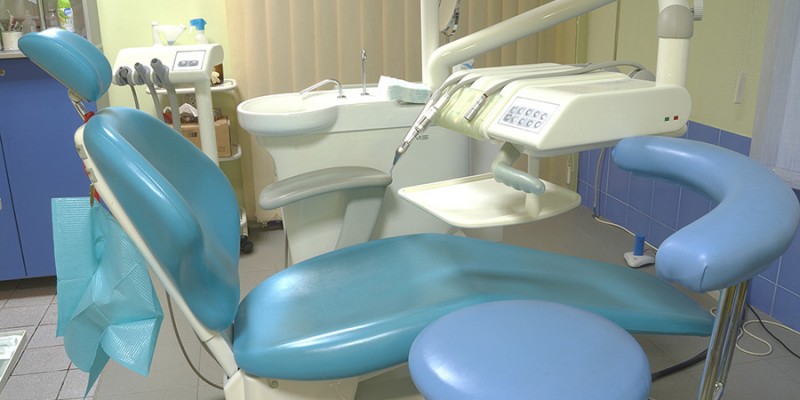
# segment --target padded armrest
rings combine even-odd
[[[333,167],[310,172],[298,175],[273,183],[262,190],[259,197],[259,206],[264,209],[274,209],[282,207],[300,200],[336,191],[362,188],[379,187],[385,187],[392,183],[392,178],[381,171],[366,167]]]
[[[88,101],[95,101],[107,91],[110,85],[112,73],[110,64],[101,51],[85,39],[78,35],[61,29],[53,28],[42,32],[26,34],[19,41],[20,50],[33,62],[82,98]]]
[[[661,245],[656,257],[656,267],[659,277],[679,283],[697,292],[702,292],[727,288],[748,279],[769,267],[770,263],[783,254],[793,239],[800,217],[800,206],[794,193],[783,181],[768,169],[745,156],[717,146],[690,140],[664,137],[636,137],[622,140],[613,151],[614,160],[621,168],[640,174],[661,178],[690,187],[720,203],[712,211],[668,237]]]

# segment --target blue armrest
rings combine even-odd
[[[800,218],[800,205],[792,190],[778,177],[765,167],[742,155],[720,147],[690,140],[660,137],[636,137],[622,140],[613,151],[614,161],[622,168],[636,173],[665,179],[693,188],[719,203],[712,211],[670,236],[662,243],[656,258],[657,273],[662,278],[679,283],[697,292],[716,290],[732,286],[756,275],[765,269],[786,250],[793,238]]]

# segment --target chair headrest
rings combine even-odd
[[[52,28],[42,32],[25,34],[19,41],[19,48],[28,58],[83,99],[87,101],[96,101],[107,91],[111,83],[112,73],[110,64],[101,51],[90,42],[77,34],[60,29]]]

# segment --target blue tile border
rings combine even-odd
[[[600,149],[581,152],[579,162],[578,192],[582,198],[582,206],[592,209],[595,192],[598,196],[598,213],[607,219],[625,226],[638,234],[646,233],[648,241],[657,247],[670,235],[715,207],[713,202],[690,190],[661,181],[636,176],[609,165],[610,148],[604,152],[598,178],[599,191],[594,187]],[[797,235],[786,253],[752,281],[749,300],[756,307],[795,329],[800,329],[800,235]],[[750,138],[696,122],[689,121],[686,138],[717,145],[748,156],[750,148]]]

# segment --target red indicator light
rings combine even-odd
[[[676,120],[676,122],[679,118],[679,116],[675,115],[673,118],[673,120]]]

